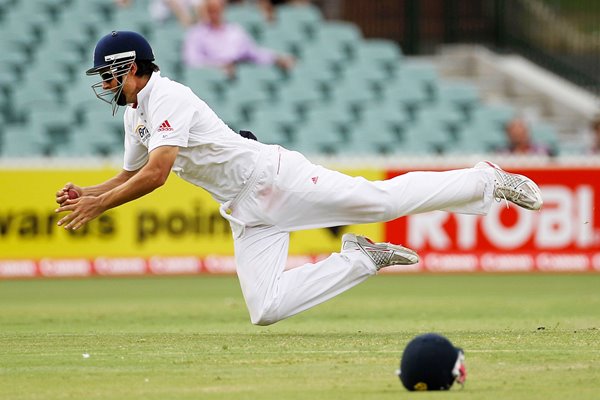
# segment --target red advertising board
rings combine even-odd
[[[65,277],[116,276],[156,275],[183,275],[206,274],[232,274],[236,273],[235,257],[231,256],[214,255],[203,257],[190,256],[182,257],[132,257],[122,258],[108,257],[59,259],[49,258],[38,260],[21,259],[17,260],[0,260],[0,279],[6,278]],[[314,263],[326,257],[326,255],[288,256],[287,270],[309,263]]]
[[[600,198],[600,168],[554,168],[544,169],[510,170],[531,177],[540,187],[545,202],[541,212],[531,212],[512,205],[508,208],[504,201],[494,204],[486,217],[435,212],[405,217],[386,223],[386,240],[395,243],[403,243],[419,252],[421,261],[415,271],[527,271],[600,271],[600,209],[597,205]],[[409,171],[395,170],[388,173],[389,178]]]

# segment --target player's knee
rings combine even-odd
[[[251,315],[251,320],[252,324],[260,326],[267,326],[275,323],[279,321],[280,320],[274,317],[274,316],[267,313],[261,313],[257,315]]]
[[[254,309],[250,311],[250,315],[252,324],[262,326],[267,326],[277,322],[281,319],[278,318],[274,308],[272,307],[263,307]]]
[[[268,326],[273,324],[278,321],[277,320],[269,318],[264,318],[262,319],[252,320],[252,322],[254,325],[261,326]]]

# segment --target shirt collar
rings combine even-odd
[[[151,92],[153,87],[156,82],[160,77],[160,73],[159,71],[153,72],[150,78],[145,86],[138,92],[137,96],[137,100],[133,105],[132,103],[132,108],[136,109],[140,104],[144,104]]]

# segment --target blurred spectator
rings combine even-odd
[[[498,152],[506,154],[551,155],[550,147],[537,143],[531,138],[529,126],[523,118],[518,117],[511,120],[506,124],[505,129],[506,136],[508,141],[507,145],[498,149]]]
[[[182,26],[187,27],[192,25],[199,17],[194,14],[194,12],[204,0],[152,0],[149,4],[149,11],[150,15],[153,20],[161,23],[165,22],[174,16]],[[122,7],[128,7],[136,0],[115,0],[116,4]]]
[[[276,19],[275,8],[276,6],[284,4],[297,5],[304,5],[311,4],[311,0],[230,0],[229,3],[232,4],[240,4],[244,3],[249,4],[254,4],[262,11],[265,16],[266,20],[271,22]]]
[[[223,68],[230,76],[235,74],[235,64],[243,62],[247,62],[268,65],[276,65],[283,69],[290,69],[294,64],[294,59],[286,55],[281,55],[269,49],[258,47],[249,34],[239,25],[225,22],[224,18],[225,0],[204,0],[200,6],[198,14],[205,16],[205,21],[197,23],[187,30],[183,48],[183,60],[188,67],[203,67],[210,66]]]
[[[592,121],[591,126],[590,124],[592,135],[592,146],[590,150],[591,154],[598,155],[600,155],[600,115],[599,113]]]

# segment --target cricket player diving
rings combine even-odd
[[[506,172],[491,162],[481,162],[471,168],[437,172],[412,172],[386,180],[370,181],[360,177],[351,177],[312,163],[300,153],[244,137],[230,129],[190,88],[161,75],[149,42],[137,32],[113,31],[100,39],[95,47],[92,66],[86,74],[99,76],[101,80],[93,86],[96,96],[112,105],[113,111],[119,106],[126,106],[124,117],[124,158],[122,171],[106,181],[95,186],[83,187],[68,183],[56,193],[57,212],[67,212],[57,223],[68,230],[76,230],[108,210],[146,195],[163,185],[172,171],[184,180],[209,192],[220,205],[220,211],[232,228],[237,273],[252,324],[269,325],[313,307],[359,284],[387,266],[416,264],[419,259],[415,252],[400,245],[373,242],[366,237],[354,234],[343,234],[340,250],[321,261],[286,270],[290,232],[308,229],[388,221],[407,215],[439,210],[457,213],[486,215],[493,201],[504,200],[529,210],[539,210],[543,203],[538,185],[526,177]]]

